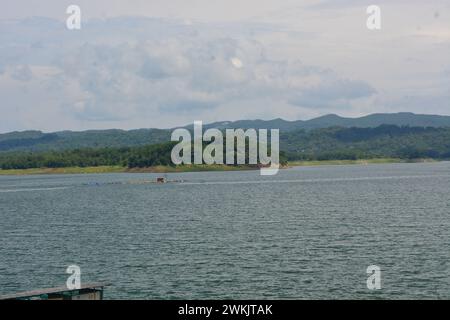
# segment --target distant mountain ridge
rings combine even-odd
[[[450,116],[416,114],[405,112],[400,113],[378,113],[356,118],[348,118],[339,116],[334,114],[330,114],[308,120],[287,121],[280,118],[266,121],[262,120],[246,120],[219,122],[212,123],[203,127],[208,128],[216,128],[220,129],[231,128],[253,128],[257,129],[262,128],[273,129],[278,128],[282,131],[290,131],[302,129],[307,130],[338,126],[343,127],[377,127],[381,125],[391,125],[417,127],[450,127]]]
[[[111,129],[107,130],[93,130],[77,132],[73,131],[64,131],[49,133],[44,133],[40,131],[28,131],[0,134],[0,152],[17,151],[33,151],[60,150],[80,148],[107,147],[127,147],[161,143],[169,140],[172,129],[146,129],[128,130]],[[405,112],[401,113],[383,113],[373,114],[357,118],[346,118],[331,114],[308,120],[287,121],[282,119],[225,121],[208,124],[204,124],[204,129],[213,128],[224,129],[231,128],[280,129],[281,133],[302,130],[311,130],[332,127],[342,127],[373,128],[383,125],[388,125],[416,127],[450,127],[450,116],[432,115],[422,115]],[[185,127],[192,128],[192,124]]]

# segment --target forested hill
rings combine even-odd
[[[169,141],[172,129],[141,129],[128,131],[112,129],[113,130],[93,130],[80,132],[66,131],[51,133],[43,133],[39,131],[11,132],[13,133],[0,134],[0,152],[17,151],[52,151],[68,150],[76,148],[113,148],[141,146]],[[419,115],[411,113],[396,113],[392,114],[374,114],[358,118],[346,118],[335,115],[329,115],[305,121],[289,121],[277,119],[267,121],[261,120],[245,120],[230,122],[218,122],[204,125],[204,129],[211,128],[225,129],[230,128],[280,129],[281,133],[288,133],[300,130],[311,130],[338,126],[346,128],[356,127],[361,128],[373,128],[383,125],[388,125],[416,127],[431,127],[435,128],[444,127],[450,127],[450,116],[426,115]]]
[[[51,133],[45,133],[38,131],[33,131],[15,132],[4,134],[0,134],[0,152],[17,151],[58,151],[85,148],[105,148],[110,147],[115,148],[141,146],[152,144],[156,144],[169,141],[171,132],[169,130],[151,129],[142,129],[126,131],[122,130],[113,129],[111,130],[93,130],[80,132],[66,131]]]
[[[281,148],[289,160],[328,160],[386,158],[415,159],[421,158],[450,159],[450,128],[401,127],[388,125],[383,125],[375,128],[346,128],[336,127],[320,129],[309,131],[302,130],[291,132],[282,133],[280,137]]]
[[[404,112],[402,113],[385,113],[373,114],[357,118],[351,118],[341,117],[335,114],[331,114],[305,121],[300,120],[294,121],[288,121],[281,119],[276,119],[267,121],[259,120],[245,120],[230,122],[218,122],[210,124],[204,127],[219,128],[219,129],[232,128],[254,128],[279,129],[283,132],[299,130],[299,129],[310,130],[331,127],[347,127],[372,128],[384,125],[388,125],[416,127],[450,127],[450,116],[430,115],[424,115]]]
[[[421,158],[450,159],[450,128],[400,127],[396,126],[384,125],[374,128],[348,128],[336,127],[311,130],[312,131],[300,130],[282,133],[280,137],[281,151],[281,160],[347,160],[382,158],[416,159]],[[133,167],[145,167],[157,165],[171,165],[170,155],[174,142],[165,142],[167,143],[145,146],[117,148],[85,148],[61,151],[31,152],[25,151],[0,153],[0,169],[19,169],[48,167],[53,168],[58,167],[115,165]]]

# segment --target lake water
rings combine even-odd
[[[256,171],[167,174],[168,180],[182,179],[184,183],[152,184],[134,184],[129,182],[156,179],[157,174],[58,175],[14,177],[0,176],[0,294],[65,285],[67,265],[77,264],[82,270],[82,282],[106,280],[111,284],[105,291],[105,299],[228,299],[286,299],[446,298],[450,298],[450,162],[422,164],[402,164],[305,167],[281,170],[277,176],[263,177]],[[382,290],[368,291],[366,269],[370,264],[381,267]]]

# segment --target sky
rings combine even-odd
[[[0,0],[0,132],[31,130],[53,131],[99,129],[171,128],[200,120],[206,123],[225,120],[282,118],[288,120],[308,119],[331,113],[352,117],[383,112],[407,112],[450,115],[450,0],[392,0],[204,0],[18,0],[12,1]],[[74,4],[81,8],[81,30],[70,30],[66,27],[67,7]],[[369,30],[365,24],[369,16],[366,11],[368,5],[378,5],[381,10],[381,30]]]

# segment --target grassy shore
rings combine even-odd
[[[165,173],[188,172],[215,171],[227,171],[250,170],[255,170],[255,167],[244,165],[236,166],[214,165],[185,165],[173,167],[171,166],[164,166],[156,166],[145,168],[130,168],[119,166],[109,166],[87,167],[48,168],[17,169],[7,170],[0,170],[0,175],[29,175],[52,174],[90,174],[113,173]]]
[[[125,168],[124,172],[135,173],[165,173],[188,172],[216,171],[232,171],[249,170],[253,170],[257,169],[256,167],[247,165],[232,166],[220,165],[197,165],[193,164],[191,165],[184,165],[172,167],[173,166],[156,166],[145,168]]]
[[[157,166],[145,168],[130,168],[119,166],[78,167],[56,168],[40,168],[24,169],[0,170],[0,175],[29,175],[52,174],[90,174],[113,173],[165,173],[188,172],[215,171],[225,171],[254,170],[258,168],[246,165],[235,166],[217,165],[183,165],[174,167],[170,166]],[[313,161],[292,161],[282,168],[301,166],[339,165],[362,165],[377,164],[400,163],[434,162],[438,160],[428,159],[423,159],[409,160],[390,158],[379,158],[381,159],[349,160],[335,160]]]
[[[26,175],[49,174],[84,174],[107,173],[116,173],[125,172],[126,168],[119,166],[100,166],[96,167],[78,167],[56,168],[42,168],[20,169],[4,170],[0,170],[0,175]]]
[[[377,158],[375,159],[369,159],[347,160],[331,160],[309,161],[293,161],[289,162],[289,167],[298,166],[310,166],[331,165],[359,165],[378,164],[401,163],[413,163],[432,162],[437,160],[427,159],[420,159],[410,160],[395,158]]]
[[[374,159],[369,159],[347,160],[332,160],[310,161],[292,161],[288,163],[288,167],[305,166],[311,166],[332,165],[359,165],[382,164],[405,163],[420,163],[437,162],[440,160],[432,159],[411,159],[389,158],[378,158]]]

